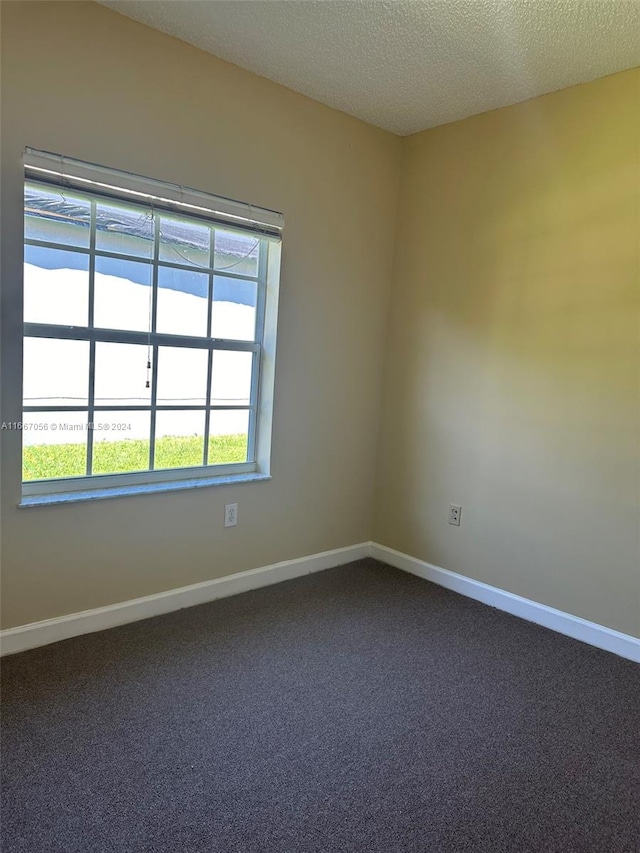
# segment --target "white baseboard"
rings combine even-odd
[[[49,644],[65,639],[118,626],[248,591],[340,565],[369,556],[369,543],[363,543],[274,564],[112,605],[7,629],[0,631],[0,654],[6,655]]]
[[[468,597],[596,647],[640,663],[640,638],[630,636],[428,563],[377,543],[370,542],[319,553],[120,603],[0,631],[0,654],[7,655],[77,636],[118,626],[248,591],[340,565],[369,556]]]
[[[370,556],[378,560],[476,600],[596,647],[640,663],[640,639],[603,626],[447,570],[428,563],[377,543],[370,543]]]

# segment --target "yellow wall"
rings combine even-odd
[[[415,135],[405,140],[399,222],[393,277],[373,539],[430,562],[630,634],[640,635],[639,462],[640,70],[634,70]],[[463,504],[462,527],[448,525],[448,504]]]
[[[2,524],[3,628],[90,608],[372,538],[419,558],[631,634],[640,635],[639,461],[640,71],[627,72],[401,140],[208,55],[93,3],[2,3],[2,420],[19,420],[21,391],[22,149],[29,145],[281,210],[286,214],[271,482],[18,511],[20,496],[19,434],[2,432]],[[239,501],[239,527],[223,529],[223,505]],[[461,528],[447,525],[448,503],[464,505]],[[380,388],[384,391],[379,443]]]
[[[2,522],[3,628],[112,603],[291,558],[360,542],[369,538],[385,317],[389,286],[401,140],[92,3],[2,3],[2,266],[3,330],[2,419],[20,420],[21,375],[22,149],[27,145],[170,181],[282,211],[286,218],[281,290],[271,482],[18,511],[20,496],[19,434],[2,433]],[[239,526],[224,530],[224,503],[239,502]]]

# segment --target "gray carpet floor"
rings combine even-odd
[[[217,602],[9,657],[3,662],[2,853],[358,853],[638,853],[640,849],[640,667],[462,597],[369,559]]]

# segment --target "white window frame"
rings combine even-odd
[[[90,474],[92,464],[93,430],[87,430],[87,473],[81,476],[23,481],[23,498],[72,494],[124,489],[155,484],[204,485],[233,481],[269,477],[279,275],[283,218],[281,214],[165,183],[29,149],[25,152],[25,184],[41,184],[43,189],[61,188],[89,201],[91,213],[89,247],[78,247],[25,237],[23,244],[78,253],[89,258],[89,314],[87,327],[24,322],[24,337],[87,341],[90,347],[88,405],[54,406],[32,405],[23,407],[23,413],[53,413],[88,412],[88,423],[98,420],[101,411],[117,412],[150,411],[150,470],[112,474]],[[134,331],[94,327],[95,258],[105,257],[140,262],[141,257],[96,249],[96,205],[108,200],[152,207],[154,234],[153,257],[147,261],[152,271],[152,313],[150,331]],[[193,271],[193,265],[160,260],[160,214],[176,215],[210,228],[210,267],[197,269],[208,276],[207,335],[200,337],[157,332],[158,270],[162,267]],[[152,347],[151,394],[149,405],[96,405],[94,397],[95,347],[98,342],[141,344]],[[208,351],[206,397],[203,405],[159,405],[156,400],[158,351],[159,346],[184,347]],[[204,411],[203,465],[169,469],[153,469],[157,411]],[[257,283],[256,325],[254,341],[211,338],[214,279],[216,275]],[[254,355],[249,405],[211,405],[213,353],[218,350],[250,352]],[[248,410],[247,462],[208,465],[210,412],[223,410]],[[257,274],[253,276],[215,268],[214,244],[216,228],[252,234],[259,242]]]

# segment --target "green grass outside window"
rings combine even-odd
[[[23,447],[23,477],[25,481],[81,476],[86,473],[86,446],[82,444],[44,444]],[[93,451],[93,474],[123,473],[147,470],[149,458],[149,441],[141,439],[126,439],[117,441],[95,441]],[[203,465],[203,438],[195,436],[164,436],[155,441],[155,469],[177,468]],[[242,463],[247,459],[247,435],[240,434],[210,436],[208,464]]]

